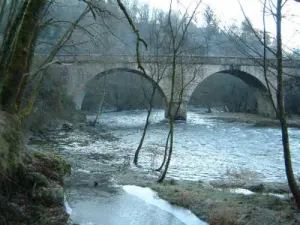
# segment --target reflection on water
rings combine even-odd
[[[123,188],[126,192],[139,198],[152,205],[156,206],[161,209],[168,212],[177,218],[185,224],[188,225],[205,225],[208,224],[200,220],[193,214],[190,211],[183,208],[174,206],[167,202],[159,198],[156,193],[149,188],[145,188],[132,185],[127,185],[123,186]]]
[[[110,193],[101,188],[89,187],[79,187],[68,189],[68,200],[72,209],[71,219],[73,223],[83,225],[206,225],[189,211],[178,207],[174,207],[162,200],[154,199],[155,196],[151,190],[132,186],[124,186],[125,191],[120,188],[115,187],[115,193]],[[135,189],[135,193],[143,193],[143,198],[140,198],[141,196],[132,195],[132,190]]]

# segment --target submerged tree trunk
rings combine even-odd
[[[291,158],[289,140],[289,136],[285,110],[284,103],[284,98],[283,75],[283,62],[282,58],[283,56],[282,51],[281,26],[282,14],[281,16],[282,6],[282,0],[277,0],[276,19],[277,19],[276,23],[277,49],[277,80],[278,84],[277,89],[278,116],[280,121],[282,134],[282,142],[284,154],[284,158],[286,173],[287,178],[289,187],[292,193],[298,208],[300,208],[300,192],[294,175]]]
[[[11,56],[7,65],[4,69],[4,75],[3,77],[4,81],[3,88],[1,93],[1,97],[2,105],[3,109],[11,113],[15,113],[19,111],[21,105],[21,101],[28,78],[31,61],[33,55],[33,51],[38,33],[39,25],[39,20],[45,4],[46,0],[41,0],[37,1],[33,0],[28,0],[24,2],[22,16],[19,28],[13,40],[9,40],[9,42],[13,43],[12,47]]]

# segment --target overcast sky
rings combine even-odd
[[[290,46],[300,48],[300,3],[296,3],[294,0],[288,0],[287,4],[284,7],[283,13],[288,16],[283,22],[283,35],[284,43]],[[228,25],[234,22],[240,23],[244,18],[237,0],[202,0],[201,9],[205,8],[205,5],[209,5],[215,12],[220,20],[222,21],[222,25]],[[259,0],[240,0],[241,3],[247,15],[251,20],[255,27],[262,28],[262,6]],[[139,2],[144,3],[148,3],[152,7],[156,8],[160,8],[166,11],[169,9],[170,0],[139,0]],[[267,30],[275,35],[275,25],[274,20],[270,15],[267,21]],[[193,9],[193,4],[195,4],[196,0],[181,0],[181,3],[185,5],[185,8],[189,6]],[[177,6],[173,6],[176,8]]]

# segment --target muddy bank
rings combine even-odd
[[[217,112],[213,112],[215,113],[207,114],[202,114],[205,116],[209,118],[210,119],[214,119],[229,122],[229,123],[236,122],[243,123],[247,123],[251,124],[256,127],[280,127],[280,122],[276,119],[272,118],[264,117],[260,115],[243,113],[235,113]],[[294,115],[288,118],[288,126],[291,127],[296,128],[300,128],[300,117],[295,115]]]
[[[64,202],[64,198],[63,179],[64,175],[70,171],[70,166],[58,156],[50,155],[46,155],[40,152],[35,152],[31,153],[27,151],[24,145],[22,127],[19,118],[0,112],[0,179],[0,225],[24,225],[28,224],[33,225],[62,225],[67,224],[68,216],[65,209]]]
[[[223,182],[223,185],[217,182],[213,182],[207,183],[199,181],[184,181],[168,180],[161,184],[157,183],[154,177],[145,173],[141,173],[137,171],[128,171],[117,175],[116,180],[123,185],[131,184],[145,187],[149,187],[158,193],[159,197],[171,203],[191,210],[197,216],[210,224],[228,225],[237,224],[235,225],[250,224],[281,225],[300,224],[300,216],[292,200],[288,197],[280,197],[272,195],[268,195],[266,191],[271,191],[268,187],[272,187],[272,191],[282,193],[287,190],[282,188],[286,184],[260,184],[266,189],[259,189],[259,191],[252,194],[242,194],[232,193],[231,188],[236,186]],[[245,188],[249,183],[242,186]]]

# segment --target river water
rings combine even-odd
[[[67,199],[72,209],[71,217],[74,223],[82,225],[157,224],[184,224],[191,225],[204,223],[187,219],[189,212],[182,216],[176,216],[177,208],[173,211],[168,211],[141,197],[150,194],[143,194],[139,196],[132,196],[132,191],[117,185],[113,178],[112,173],[119,171],[124,167],[131,166],[132,157],[140,139],[146,116],[146,111],[136,111],[108,112],[100,116],[99,123],[95,129],[83,126],[70,132],[59,130],[48,134],[46,139],[33,139],[29,145],[38,148],[48,148],[60,153],[72,163],[73,174],[67,181],[66,187],[67,191]],[[176,123],[175,129],[174,152],[169,171],[167,176],[177,179],[199,180],[208,181],[212,180],[225,179],[234,173],[238,173],[253,177],[256,180],[271,182],[279,182],[286,181],[281,143],[281,131],[277,128],[257,128],[249,124],[237,123],[228,123],[221,120],[211,118],[209,114],[202,113],[201,109],[193,109],[188,112],[188,119],[186,123]],[[144,170],[156,168],[160,163],[163,156],[164,147],[168,131],[168,123],[164,118],[164,110],[155,110],[151,118],[151,122],[140,157],[139,163]],[[290,129],[290,134],[294,171],[298,175],[300,175],[300,129]],[[95,116],[88,116],[88,120],[92,120]]]
[[[215,119],[211,119],[209,114],[203,114],[200,110],[194,109],[188,113],[188,121],[185,123],[177,123],[175,127],[175,132],[174,151],[169,172],[169,176],[176,178],[194,180],[208,180],[221,179],[229,175],[230,171],[251,172],[256,179],[273,182],[280,182],[286,180],[285,176],[283,156],[281,142],[281,131],[277,128],[261,128],[255,127],[250,124],[236,123],[230,123]],[[132,156],[139,142],[141,135],[146,115],[146,111],[128,111],[124,112],[114,112],[102,114],[100,121],[99,127],[108,131],[119,139],[115,141],[103,141],[91,143],[88,147],[79,147],[75,141],[74,144],[78,152],[101,153],[106,152],[112,154],[120,154]],[[164,113],[162,110],[154,111],[151,121],[151,125],[144,143],[144,147],[141,152],[140,163],[144,168],[156,168],[161,161],[168,130],[168,124],[164,117]],[[296,174],[300,174],[300,130],[291,128],[290,131],[291,148],[294,168]]]

